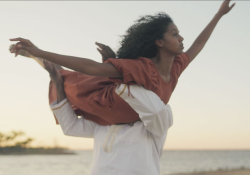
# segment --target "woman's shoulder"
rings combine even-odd
[[[143,57],[139,57],[135,59],[120,59],[110,58],[105,62],[113,64],[118,70],[119,71],[123,73],[123,83],[127,84],[129,82],[134,82],[135,84],[144,86],[146,89],[150,89],[150,90],[154,89],[158,86],[159,76],[159,75],[156,68],[154,64],[149,58]],[[118,81],[117,79],[116,82]]]
[[[154,64],[149,58],[143,57],[139,57],[134,59],[122,58],[110,58],[105,61],[105,63],[110,63],[117,66],[121,67],[125,67],[129,66],[130,68],[131,69],[136,68],[134,69],[146,70],[150,71],[151,69],[153,70],[157,69],[156,68]]]

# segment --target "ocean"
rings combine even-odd
[[[92,158],[92,151],[75,151],[78,155],[11,155],[0,155],[0,175],[29,175],[33,174],[40,175],[90,175],[90,166]],[[195,151],[186,150],[176,151],[165,150],[161,158],[161,175],[167,175],[175,173],[190,172],[209,171],[213,171],[221,169],[227,169],[250,168],[250,150],[219,150],[215,151],[213,150],[203,151],[199,150]]]

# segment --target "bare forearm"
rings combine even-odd
[[[89,59],[76,57],[70,56],[61,55],[45,51],[40,50],[39,53],[39,57],[54,63],[71,69],[82,73],[95,76],[96,75],[93,75],[94,70],[93,69],[97,68],[98,64],[102,64]]]
[[[201,46],[199,47],[204,47],[204,46],[208,40],[212,33],[219,20],[220,20],[223,15],[222,15],[219,13],[217,13],[206,27],[197,38],[194,42],[194,44]]]
[[[19,41],[19,43],[17,43],[15,48],[17,48],[16,50],[11,52],[14,53],[15,51],[15,56],[19,55],[17,49],[22,49],[26,51],[30,54],[36,57],[41,58],[48,61],[53,63],[59,65],[69,68],[82,73],[93,76],[99,76],[115,78],[123,78],[123,74],[119,71],[117,70],[115,66],[110,63],[99,63],[89,59],[70,56],[61,55],[41,50],[37,47],[30,41],[26,39],[20,38],[17,38],[13,39],[9,39],[12,41]]]

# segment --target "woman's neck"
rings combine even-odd
[[[171,77],[170,76],[172,66],[175,56],[176,55],[166,53],[166,52],[163,53],[158,53],[156,57],[151,58],[152,61],[155,65],[160,75],[164,77],[165,78]]]

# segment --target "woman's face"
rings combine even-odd
[[[163,49],[167,52],[169,53],[173,53],[175,55],[179,55],[183,53],[183,49],[184,49],[182,41],[185,39],[179,34],[179,31],[177,27],[174,23],[170,23],[168,27],[168,31],[164,33],[164,38],[159,41],[157,45]],[[162,44],[159,44],[160,43]]]

